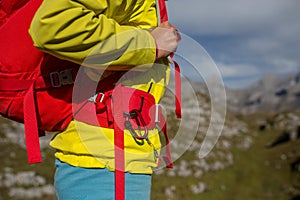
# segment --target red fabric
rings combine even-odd
[[[123,113],[123,102],[122,89],[120,85],[117,85],[115,89],[112,97],[113,105],[114,127],[114,133],[115,155],[115,200],[124,200],[125,194],[125,176],[124,172],[125,170],[124,143],[124,123],[125,119]]]
[[[160,14],[160,22],[162,23],[168,21],[168,15],[166,7],[165,0],[159,0],[159,6],[160,12],[159,10]]]
[[[37,114],[36,104],[34,92],[34,86],[32,83],[32,85],[28,91],[24,99],[24,123],[26,124],[25,129],[25,137],[27,150],[28,158],[28,163],[31,164],[39,162],[42,162],[42,159],[40,150],[39,137]]]
[[[29,72],[36,71],[39,69],[35,67],[37,67],[40,63],[42,61],[43,53],[36,49],[33,45],[33,43],[28,31],[30,24],[35,12],[41,4],[42,0],[30,0],[29,2],[8,18],[6,19],[6,23],[1,26],[0,35],[0,48],[1,72],[17,72],[21,73],[24,72]],[[5,0],[4,3],[11,0]],[[16,0],[12,1],[15,2]]]
[[[175,110],[177,118],[181,118],[182,117],[181,108],[181,81],[180,72],[180,68],[177,62],[173,60],[175,67],[174,65],[175,69],[175,96],[176,110]]]
[[[26,4],[29,0],[1,0],[0,3],[0,26],[5,23],[6,19],[10,17],[13,13]]]
[[[173,168],[173,163],[171,155],[171,150],[169,140],[167,128],[167,124],[165,123],[162,129],[163,132],[165,136],[166,142],[166,152],[164,157],[163,155],[163,159],[165,163],[167,168]]]
[[[163,114],[161,106],[158,106],[157,110],[158,108],[159,121],[157,125],[158,125],[161,130],[161,131],[164,135],[166,145],[165,143],[165,147],[166,147],[165,155],[162,155],[162,158],[165,163],[167,168],[173,168],[173,163],[171,153],[170,143],[168,133],[166,120]],[[159,160],[159,164],[160,162],[162,160]]]
[[[28,90],[28,88],[32,85],[33,81],[31,80],[27,80],[11,79],[0,79],[0,90],[5,91],[13,91]]]

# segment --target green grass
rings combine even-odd
[[[5,169],[10,169],[13,174],[20,172],[34,171],[38,175],[44,177],[46,180],[47,184],[53,184],[54,167],[54,163],[53,150],[49,148],[44,149],[42,152],[43,158],[43,162],[41,163],[30,165],[27,162],[27,155],[25,149],[17,145],[11,143],[7,143],[1,142],[0,145],[1,150],[0,153],[1,161],[0,170],[0,174],[4,173]],[[11,125],[12,130],[17,132],[15,134],[25,134],[22,132],[18,132],[14,129],[9,120],[4,119],[0,117],[0,138],[4,138],[5,134],[3,132],[3,127],[4,123],[7,126]],[[9,197],[9,192],[8,188],[0,187],[0,200],[15,200]],[[41,199],[46,200],[56,200],[56,196],[45,196]],[[38,199],[31,199],[34,200],[40,200]]]
[[[179,177],[171,177],[158,175],[154,177],[152,197],[153,200],[167,199],[165,195],[165,189],[171,185],[175,185],[176,189],[173,200],[181,199],[192,200],[194,199],[209,200],[285,200],[292,199],[293,196],[299,195],[299,191],[292,186],[293,176],[290,170],[290,163],[300,156],[300,141],[295,141],[280,145],[270,149],[264,147],[267,143],[275,139],[282,130],[267,129],[266,131],[259,131],[254,119],[258,119],[258,117],[265,118],[265,115],[254,115],[244,120],[249,122],[250,132],[242,136],[237,136],[231,139],[231,144],[239,144],[247,134],[253,138],[253,146],[249,149],[245,150],[235,147],[231,148],[234,158],[234,165],[223,170],[215,172],[208,172],[201,178],[197,179],[191,176],[183,178]],[[190,193],[189,186],[200,181],[205,182],[208,186],[207,190],[203,193],[197,195]],[[182,156],[186,159],[193,159],[189,154]]]
[[[249,124],[249,132],[231,138],[230,142],[233,146],[230,150],[234,158],[234,165],[219,171],[205,173],[203,177],[197,178],[192,176],[184,177],[170,177],[165,174],[159,175],[154,175],[152,187],[152,200],[166,200],[170,199],[177,200],[268,200],[288,200],[295,196],[300,194],[299,190],[293,188],[293,175],[290,171],[290,163],[300,156],[300,140],[293,141],[270,149],[264,147],[267,143],[275,139],[284,129],[269,128],[264,131],[259,131],[255,120],[261,119],[272,118],[273,115],[257,114],[246,117],[238,117]],[[46,155],[42,164],[32,165],[28,165],[26,159],[26,152],[21,148],[15,145],[10,144],[0,143],[1,147],[0,155],[2,160],[2,165],[0,165],[0,173],[7,167],[12,168],[13,172],[24,171],[36,171],[36,173],[46,178],[48,183],[53,183],[54,167],[53,151],[46,148],[44,154]],[[200,194],[192,194],[189,187],[203,181],[207,186],[206,191]],[[245,150],[237,147],[247,135],[253,139],[253,144],[250,149]],[[183,160],[190,161],[196,159],[197,152],[187,152],[174,164],[177,165]],[[10,200],[7,193],[7,189],[0,187],[0,200]],[[168,198],[165,193],[166,189],[173,185],[177,188],[173,192],[173,198]],[[55,196],[42,197],[43,200],[56,200]],[[15,153],[15,157],[10,156],[11,151]],[[0,138],[4,135],[0,132]]]

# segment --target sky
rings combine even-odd
[[[167,5],[169,16],[169,21],[177,27],[180,32],[193,40],[203,47],[212,60],[216,65],[226,86],[230,88],[243,88],[257,80],[268,74],[277,74],[281,75],[293,73],[300,71],[300,0],[250,0],[252,1],[241,0],[168,0]],[[178,48],[182,58],[197,57],[200,51],[190,50],[184,39]]]

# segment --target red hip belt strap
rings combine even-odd
[[[113,102],[122,102],[121,112],[122,110],[122,116],[127,123],[128,124],[125,128],[129,127],[129,122],[133,129],[155,129],[155,118],[156,106],[154,97],[150,94],[146,92],[139,90],[123,86],[116,86],[121,88],[119,92],[122,93],[122,99],[116,97],[116,89],[104,92],[99,92],[92,97],[85,101],[79,104],[73,106],[74,119],[94,126],[98,126],[106,128],[114,128],[114,121],[113,110],[115,110]]]

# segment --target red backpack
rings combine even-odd
[[[122,99],[122,101],[115,101],[113,106],[108,104],[102,108],[103,92],[97,95],[100,99],[95,98],[96,104],[87,101],[74,103],[72,97],[75,78],[80,67],[79,65],[66,61],[62,60],[40,51],[35,48],[28,32],[31,21],[42,0],[0,0],[0,103],[0,114],[5,117],[23,123],[25,127],[25,134],[28,158],[29,163],[41,162],[42,159],[39,148],[39,136],[43,135],[43,131],[60,131],[64,129],[73,118],[73,107],[75,103],[83,112],[74,117],[83,121],[87,120],[90,123],[93,116],[86,118],[90,114],[89,110],[96,108],[101,110],[102,114],[110,113],[106,116],[98,115],[95,124],[100,124],[106,120],[111,118],[111,108],[107,109],[109,106],[114,107],[117,112],[114,115],[113,124],[107,124],[104,126],[115,128],[115,145],[120,149],[124,149],[124,138],[122,137],[125,128],[132,132],[133,136],[138,139],[147,139],[147,134],[141,136],[135,134],[134,129],[136,125],[145,127],[145,133],[147,133],[146,126],[155,127],[153,126],[158,125],[162,128],[166,138],[167,150],[166,154],[163,158],[169,168],[172,164],[166,125],[163,118],[158,118],[159,107],[157,107],[156,112],[152,112],[152,117],[148,117],[149,110],[156,103],[152,96],[145,92],[124,87],[117,86],[114,90],[115,99]],[[124,199],[124,152],[116,149],[115,153],[116,161],[116,199]],[[181,118],[180,101],[180,75],[179,66],[174,61],[176,72],[176,115]],[[167,14],[164,0],[159,0],[160,16],[162,21],[167,20]],[[121,105],[125,98],[129,103],[129,107]],[[108,84],[101,84],[110,86],[113,80],[109,80]],[[88,80],[84,79],[83,83],[88,84]],[[110,94],[112,88],[106,88]],[[123,114],[127,114],[125,123]],[[103,112],[104,107],[107,113]],[[121,120],[123,123],[116,123]],[[120,77],[113,77],[117,79]],[[142,102],[138,104],[135,102]]]
[[[39,148],[39,136],[43,135],[45,131],[60,131],[66,128],[74,116],[72,110],[74,103],[72,97],[75,78],[80,67],[79,65],[63,60],[42,52],[38,50],[33,46],[33,42],[28,32],[31,21],[42,0],[0,0],[0,67],[0,114],[5,117],[24,124],[28,159],[29,163],[41,162],[42,159]],[[180,84],[176,85],[176,112],[178,117],[180,117]],[[167,20],[166,8],[163,0],[159,0],[160,16],[163,21]],[[108,80],[107,84],[103,84],[104,79],[100,85],[108,85],[104,90],[111,90],[110,86],[113,80]],[[135,105],[134,101],[130,100],[131,104],[130,108],[140,105]],[[181,79],[179,73],[175,73],[177,80]],[[179,72],[179,66],[175,63],[176,72]],[[78,115],[81,121],[85,121],[82,115]],[[88,79],[84,79],[83,83],[89,84]],[[147,118],[147,113],[144,111],[144,118]],[[76,103],[80,107],[82,102],[76,102]],[[142,92],[134,91],[133,94],[137,94]],[[134,95],[127,98],[135,99]],[[117,79],[120,77],[116,76],[112,79]],[[103,120],[99,119],[97,123]]]
[[[71,105],[73,84],[76,72],[79,66],[69,62],[61,60],[37,50],[34,46],[28,31],[30,24],[35,12],[41,4],[42,0],[1,0],[0,3],[0,53],[0,114],[5,117],[25,124],[25,133],[28,156],[28,163],[41,162],[41,157],[39,149],[39,141],[38,136],[43,135],[43,131],[56,131],[63,130],[72,119]]]

